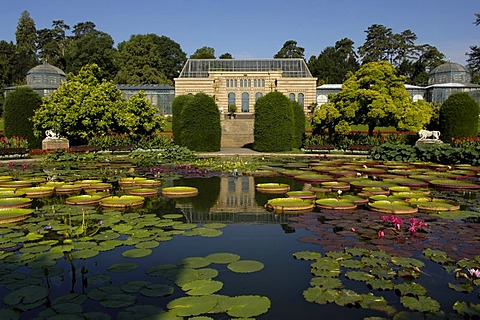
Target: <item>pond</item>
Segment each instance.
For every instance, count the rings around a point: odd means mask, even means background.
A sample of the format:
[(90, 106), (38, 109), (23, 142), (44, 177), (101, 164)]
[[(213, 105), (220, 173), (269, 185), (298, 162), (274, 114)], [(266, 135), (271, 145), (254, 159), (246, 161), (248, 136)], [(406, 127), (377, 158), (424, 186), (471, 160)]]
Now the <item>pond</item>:
[[(31, 211), (22, 221), (0, 225), (0, 270), (0, 319), (316, 319), (325, 317), (348, 319), (459, 319), (479, 317), (480, 251), (479, 239), (480, 219), (478, 168), (464, 166), (455, 168), (426, 164), (377, 163), (362, 161), (342, 160), (335, 162), (273, 163), (257, 172), (235, 175), (228, 173), (186, 172), (185, 168), (153, 171), (163, 185), (153, 187), (157, 192), (146, 197), (141, 205), (130, 208), (113, 208), (100, 205), (65, 205), (72, 195), (57, 194), (32, 197)], [(103, 196), (129, 194), (133, 188), (119, 180), (100, 178), (101, 182), (78, 179), (66, 182), (70, 186), (83, 180), (82, 195), (92, 191)], [(304, 210), (266, 206), (272, 199), (304, 197), (314, 192), (313, 208)], [(164, 196), (161, 190), (177, 186), (188, 186), (198, 190), (198, 194), (187, 196)], [(259, 185), (287, 185), (289, 191), (275, 192), (261, 191)], [(355, 203), (355, 208), (343, 209), (336, 201)], [(416, 212), (398, 214), (405, 204)], [(148, 179), (152, 178), (152, 170), (144, 170)], [(31, 174), (39, 181), (42, 173)]]

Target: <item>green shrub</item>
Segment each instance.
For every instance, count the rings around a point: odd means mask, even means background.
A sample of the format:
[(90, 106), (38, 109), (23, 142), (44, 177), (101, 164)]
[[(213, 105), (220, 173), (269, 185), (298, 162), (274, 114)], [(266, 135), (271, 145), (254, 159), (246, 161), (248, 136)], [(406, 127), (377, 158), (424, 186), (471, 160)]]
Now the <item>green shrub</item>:
[(292, 150), (294, 133), (293, 126), (293, 111), (288, 98), (280, 92), (271, 92), (257, 100), (255, 107), (254, 138), (254, 149), (258, 151), (272, 152), (287, 151)]
[(205, 151), (203, 152), (219, 151), (221, 144), (221, 136), (220, 113), (216, 104), (213, 98), (203, 93), (198, 93), (183, 107), (181, 115), (182, 122), (181, 137), (181, 145), (195, 151)]
[(192, 99), (193, 99), (193, 95), (181, 95), (175, 97), (172, 103), (172, 126), (173, 140), (175, 144), (181, 145), (182, 118), (182, 111), (186, 104)]
[(440, 125), (441, 139), (445, 142), (451, 143), (452, 138), (469, 137), (476, 137), (478, 134), (478, 125), (479, 109), (478, 104), (466, 93), (460, 92), (450, 95), (440, 108), (439, 121)]
[(8, 95), (5, 101), (4, 112), (4, 132), (7, 137), (12, 137), (14, 136), (21, 137), (27, 140), (30, 148), (37, 148), (41, 147), (41, 140), (33, 135), (33, 122), (30, 120), (42, 103), (42, 99), (40, 95), (35, 92), (29, 87), (19, 87)]
[(290, 101), (292, 107), (293, 113), (294, 124), (293, 133), (293, 143), (292, 147), (295, 148), (301, 148), (302, 146), (303, 141), (305, 132), (305, 125), (306, 119), (305, 114), (303, 108), (298, 102), (294, 101)]

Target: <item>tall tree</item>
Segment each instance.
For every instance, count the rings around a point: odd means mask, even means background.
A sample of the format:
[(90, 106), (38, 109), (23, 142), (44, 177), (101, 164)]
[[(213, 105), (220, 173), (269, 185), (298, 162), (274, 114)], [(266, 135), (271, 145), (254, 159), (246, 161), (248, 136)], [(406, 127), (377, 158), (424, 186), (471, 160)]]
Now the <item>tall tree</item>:
[(431, 121), (432, 107), (426, 102), (422, 100), (413, 103), (404, 85), (405, 77), (396, 75), (395, 68), (386, 61), (366, 63), (354, 74), (349, 77), (343, 84), (341, 91), (331, 97), (331, 101), (315, 111), (313, 119), (316, 125), (337, 131), (349, 131), (351, 125), (362, 124), (367, 124), (370, 136), (376, 126), (394, 126), (399, 130), (418, 131)]
[(84, 65), (93, 64), (98, 65), (102, 73), (102, 77), (110, 80), (114, 78), (116, 74), (116, 68), (115, 61), (117, 53), (113, 46), (114, 45), (114, 41), (112, 37), (106, 33), (96, 30), (94, 24), (89, 22), (75, 24), (73, 31), (74, 33), (67, 46), (65, 54), (66, 66), (67, 64), (66, 71), (69, 72), (78, 73)]
[[(467, 62), (467, 68), (471, 71), (472, 75), (472, 83), (480, 83), (480, 46), (476, 45), (472, 45), (471, 47), (470, 45), (470, 52), (467, 53), (468, 57)], [(476, 26), (480, 26), (480, 13), (475, 13), (476, 19), (474, 23)]]
[(214, 48), (206, 46), (203, 47), (198, 49), (189, 57), (192, 59), (215, 59), (215, 52)]
[(392, 40), (393, 30), (382, 25), (374, 24), (365, 31), (367, 35), (366, 39), (364, 44), (358, 48), (358, 53), (362, 59), (362, 63), (374, 62), (383, 61), (391, 61), (390, 57), (393, 47)]
[(147, 34), (145, 35), (132, 35), (128, 41), (121, 42), (118, 46), (119, 53), (118, 58), (118, 72), (115, 78), (116, 83), (135, 84), (155, 84), (162, 83), (173, 84), (173, 79), (178, 76), (186, 60), (186, 55), (183, 51), (178, 43), (165, 36), (160, 36), (153, 34)]
[(36, 53), (36, 39), (37, 41), (35, 22), (31, 17), (29, 11), (23, 11), (19, 20), (15, 34), (16, 38), (16, 53), (18, 61), (21, 67), (21, 76), (24, 78), (30, 69), (38, 64)]
[(68, 39), (65, 32), (71, 28), (65, 24), (63, 20), (56, 20), (52, 22), (52, 29), (42, 29), (37, 31), (37, 47), (39, 54), (40, 59), (58, 67), (63, 70), (66, 70), (65, 51), (67, 45)]
[(328, 47), (323, 50), (318, 57), (313, 56), (309, 59), (308, 66), (313, 76), (318, 78), (318, 84), (331, 83), (342, 83), (345, 79), (346, 74), (349, 72), (354, 72), (359, 69), (359, 64), (357, 61), (357, 56), (353, 46), (354, 42), (347, 38), (345, 38), (336, 42), (334, 47)]
[(220, 54), (219, 59), (233, 59), (233, 56), (229, 53), (225, 53), (221, 55)]
[(14, 63), (15, 59), (15, 45), (11, 42), (7, 42), (1, 39), (0, 44), (0, 88), (4, 88), (4, 87), (12, 85), (14, 82), (15, 69), (14, 68), (19, 65)]
[(405, 60), (397, 67), (398, 73), (407, 77), (406, 83), (412, 84), (413, 85), (424, 86), (428, 85), (429, 72), (441, 64), (445, 63), (444, 54), (438, 51), (439, 50), (435, 47), (427, 44), (423, 45), (417, 46), (417, 48), (419, 55), (416, 60)]
[(304, 59), (304, 53), (305, 49), (301, 47), (298, 46), (296, 41), (292, 40), (289, 40), (285, 42), (283, 46), (278, 53), (274, 55), (274, 58), (300, 58)]

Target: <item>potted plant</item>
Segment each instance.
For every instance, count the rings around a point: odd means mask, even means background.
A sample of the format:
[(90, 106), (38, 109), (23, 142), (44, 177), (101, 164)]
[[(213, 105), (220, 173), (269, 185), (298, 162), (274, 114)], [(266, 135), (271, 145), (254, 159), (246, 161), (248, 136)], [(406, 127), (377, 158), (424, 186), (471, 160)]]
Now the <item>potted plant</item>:
[(235, 104), (231, 104), (231, 106), (230, 104), (228, 108), (229, 114), (229, 118), (231, 119), (236, 117), (235, 113), (237, 110), (237, 106)]

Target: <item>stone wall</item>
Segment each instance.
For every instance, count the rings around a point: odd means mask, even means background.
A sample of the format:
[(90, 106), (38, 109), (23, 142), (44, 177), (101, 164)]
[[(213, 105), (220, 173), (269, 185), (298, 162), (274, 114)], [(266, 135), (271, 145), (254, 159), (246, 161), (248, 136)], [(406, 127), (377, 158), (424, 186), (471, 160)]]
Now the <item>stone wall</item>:
[(253, 130), (254, 128), (254, 119), (235, 119), (226, 119), (221, 121), (222, 134), (221, 141), (221, 148), (239, 148), (243, 147), (248, 144), (252, 144), (254, 140)]

